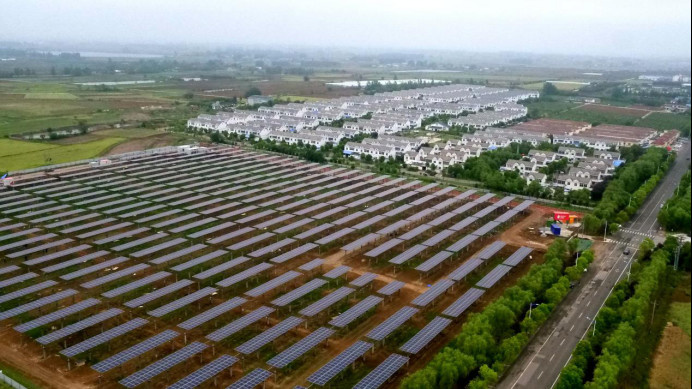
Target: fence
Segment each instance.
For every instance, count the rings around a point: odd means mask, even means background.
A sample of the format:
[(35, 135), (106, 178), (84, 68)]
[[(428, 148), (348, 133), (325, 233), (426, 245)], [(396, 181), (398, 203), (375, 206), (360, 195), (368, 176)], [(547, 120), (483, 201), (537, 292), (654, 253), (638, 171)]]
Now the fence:
[(0, 369), (0, 383), (4, 383), (15, 389), (27, 389), (27, 388), (11, 378), (3, 374), (3, 373)]

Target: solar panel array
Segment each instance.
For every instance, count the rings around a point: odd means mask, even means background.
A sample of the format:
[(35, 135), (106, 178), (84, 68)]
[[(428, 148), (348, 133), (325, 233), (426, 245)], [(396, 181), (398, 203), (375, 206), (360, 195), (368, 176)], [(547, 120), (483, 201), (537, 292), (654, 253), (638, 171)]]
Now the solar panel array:
[(437, 316), (403, 345), (400, 348), (400, 350), (411, 354), (416, 354), (422, 350), (426, 346), (451, 323), (451, 319), (444, 318)]
[(460, 316), (463, 312), (481, 297), (485, 292), (484, 290), (475, 288), (471, 288), (444, 310), (442, 314), (448, 316), (456, 318)]
[(241, 297), (233, 297), (233, 298), (209, 309), (177, 325), (182, 329), (190, 330), (199, 326), (247, 302), (247, 300)]
[(477, 286), (485, 289), (489, 289), (493, 286), (512, 269), (512, 267), (501, 264), (493, 269), (482, 278), (476, 285)]
[(134, 318), (134, 319), (112, 328), (97, 335), (60, 351), (60, 353), (68, 357), (73, 357), (97, 346), (113, 339), (126, 333), (134, 330), (142, 326), (148, 322), (147, 320), (140, 318)]
[(329, 307), (338, 301), (344, 298), (355, 291), (354, 289), (347, 287), (341, 287), (308, 306), (300, 311), (300, 314), (304, 316), (311, 317), (316, 315)]
[(252, 371), (234, 383), (227, 387), (227, 389), (252, 389), (265, 381), (271, 377), (272, 373), (264, 369), (257, 368)]
[(371, 330), (365, 337), (378, 341), (381, 341), (407, 321), (420, 310), (409, 306), (405, 306), (389, 317), (383, 322)]
[(392, 354), (353, 387), (355, 389), (374, 389), (378, 388), (386, 382), (392, 376), (408, 362), (409, 358), (398, 354)]
[(323, 386), (357, 359), (365, 354), (373, 346), (373, 344), (360, 340), (356, 342), (308, 377), (307, 381), (316, 385)]
[(484, 262), (480, 258), (474, 257), (467, 260), (461, 265), (448, 275), (448, 278), (455, 281), (460, 281), (482, 264)]
[(431, 287), (423, 293), (416, 297), (412, 302), (412, 304), (417, 306), (424, 307), (426, 306), (454, 285), (454, 281), (446, 279), (442, 279), (436, 283)]
[(213, 341), (220, 341), (234, 334), (248, 326), (269, 315), (275, 311), (273, 308), (262, 306), (236, 320), (235, 320), (230, 323), (207, 335), (206, 338)]
[(503, 263), (505, 265), (512, 266), (516, 266), (524, 260), (533, 250), (530, 248), (523, 246), (518, 249), (506, 259)]
[(183, 389), (196, 388), (206, 381), (223, 371), (232, 367), (238, 360), (238, 358), (224, 354), (187, 376), (168, 387), (168, 389)]
[(246, 355), (251, 354), (297, 326), (303, 322), (303, 319), (293, 316), (292, 316), (285, 319), (271, 328), (265, 331), (237, 347), (236, 346), (236, 351)]
[(335, 318), (330, 321), (329, 324), (336, 327), (342, 328), (354, 321), (359, 317), (369, 310), (373, 308), (383, 300), (381, 297), (371, 295), (362, 300), (352, 307)]
[(333, 334), (334, 330), (324, 327), (320, 327), (294, 344), (267, 361), (267, 364), (276, 368), (283, 368), (325, 340)]
[(199, 342), (194, 342), (158, 360), (144, 368), (130, 375), (119, 381), (120, 384), (128, 388), (133, 388), (148, 381), (158, 375), (185, 361), (209, 347), (207, 345)]
[(104, 311), (77, 322), (61, 328), (46, 335), (37, 338), (36, 341), (43, 345), (49, 344), (70, 335), (114, 317), (124, 312), (117, 308), (111, 308), (111, 309)]

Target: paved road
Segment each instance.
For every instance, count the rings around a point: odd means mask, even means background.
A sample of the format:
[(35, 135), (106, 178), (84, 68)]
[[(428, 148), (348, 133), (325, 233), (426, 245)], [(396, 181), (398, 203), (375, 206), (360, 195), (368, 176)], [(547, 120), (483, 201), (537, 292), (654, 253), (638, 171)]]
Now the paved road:
[[(613, 238), (604, 243), (606, 255), (596, 260), (589, 271), (582, 280), (570, 293), (551, 318), (541, 329), (522, 355), (496, 387), (503, 389), (522, 388), (551, 388), (556, 382), (563, 367), (567, 364), (577, 343), (589, 330), (593, 331), (595, 317), (595, 326), (598, 331), (598, 322), (597, 315), (616, 283), (623, 277), (627, 277), (630, 266), (637, 253), (638, 245), (647, 237), (660, 236), (657, 215), (663, 203), (673, 195), (676, 187), (690, 162), (686, 160), (690, 155), (689, 143), (685, 143), (679, 152), (677, 160), (661, 183), (648, 198), (635, 216)], [(623, 253), (628, 246), (632, 250), (628, 256)]]

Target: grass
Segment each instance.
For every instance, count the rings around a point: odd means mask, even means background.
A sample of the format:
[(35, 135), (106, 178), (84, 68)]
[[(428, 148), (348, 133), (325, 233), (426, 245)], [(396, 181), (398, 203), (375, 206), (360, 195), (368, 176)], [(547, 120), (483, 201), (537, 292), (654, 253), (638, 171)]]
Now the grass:
[(669, 320), (675, 325), (679, 327), (689, 336), (691, 336), (692, 310), (692, 303), (677, 302), (671, 303), (669, 314)]
[(530, 114), (534, 117), (542, 117), (587, 122), (593, 124), (605, 124), (628, 125), (641, 125), (637, 122), (637, 118), (630, 115), (618, 113), (598, 111), (578, 107), (582, 104), (555, 99), (552, 100), (532, 102), (527, 104)]
[[(99, 140), (71, 145), (55, 146), (45, 149), (40, 149), (16, 155), (0, 156), (0, 171), (11, 171), (27, 169), (47, 165), (57, 164), (86, 159), (93, 158), (101, 155), (117, 144), (123, 141), (126, 138), (110, 137), (106, 137)], [(3, 139), (0, 142), (0, 151), (12, 146), (5, 142), (14, 142), (35, 144), (39, 143), (14, 141)]]
[[(16, 381), (28, 389), (40, 389), (41, 387), (30, 380), (18, 371), (6, 365), (0, 363), (0, 369), (3, 373), (5, 375)], [(0, 382), (0, 388), (3, 388), (3, 383)], [(6, 387), (10, 387), (8, 384)]]
[(32, 92), (30, 93), (26, 93), (24, 96), (25, 99), (54, 99), (61, 100), (59, 99), (75, 100), (79, 98), (73, 94), (69, 93), (65, 93), (55, 92), (57, 93), (49, 92)]
[(689, 134), (692, 121), (689, 114), (678, 114), (659, 112), (655, 112), (640, 120), (636, 124), (639, 126), (653, 128), (659, 130), (664, 130), (677, 129), (684, 133)]
[(48, 143), (30, 142), (20, 141), (8, 139), (0, 139), (0, 158), (15, 155), (35, 152), (49, 149), (57, 147)]
[[(564, 81), (557, 83), (552, 83), (558, 90), (569, 91), (577, 90), (585, 86), (582, 82), (577, 82)], [(544, 82), (535, 82), (537, 83), (524, 84), (522, 87), (527, 89), (540, 90), (544, 87)]]

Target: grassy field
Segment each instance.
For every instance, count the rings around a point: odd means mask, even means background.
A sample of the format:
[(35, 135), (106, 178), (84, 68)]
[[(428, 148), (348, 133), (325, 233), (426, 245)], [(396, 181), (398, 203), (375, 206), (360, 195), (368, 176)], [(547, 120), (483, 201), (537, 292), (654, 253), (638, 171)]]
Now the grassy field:
[[(23, 375), (17, 370), (5, 365), (0, 364), (0, 370), (7, 376), (16, 381), (28, 389), (40, 389), (40, 386), (31, 381)], [(0, 388), (11, 388), (10, 386), (0, 382)]]
[(19, 155), (27, 153), (31, 153), (51, 149), (58, 146), (46, 143), (30, 142), (20, 141), (8, 139), (2, 139), (0, 142), (0, 157), (7, 157), (15, 155)]
[[(0, 156), (0, 171), (6, 172), (25, 169), (47, 165), (56, 164), (92, 158), (99, 156), (117, 144), (125, 140), (125, 138), (109, 137), (105, 137), (101, 139), (88, 142), (68, 145), (48, 145), (52, 147), (42, 149), (38, 148), (32, 151), (26, 151), (20, 154)], [(24, 142), (5, 139), (0, 139), (0, 148), (3, 154), (18, 143), (30, 144), (38, 146), (47, 145), (43, 143)]]
[(692, 122), (689, 114), (673, 114), (671, 113), (657, 112), (649, 115), (645, 118), (638, 121), (637, 126), (650, 127), (659, 130), (665, 130), (676, 129), (686, 134), (689, 134)]
[[(585, 85), (581, 82), (577, 82), (563, 81), (561, 82), (553, 83), (558, 90), (567, 91), (571, 91), (578, 90)], [(533, 83), (527, 84), (522, 85), (523, 88), (536, 90), (540, 90), (544, 87), (544, 82), (537, 82)]]

